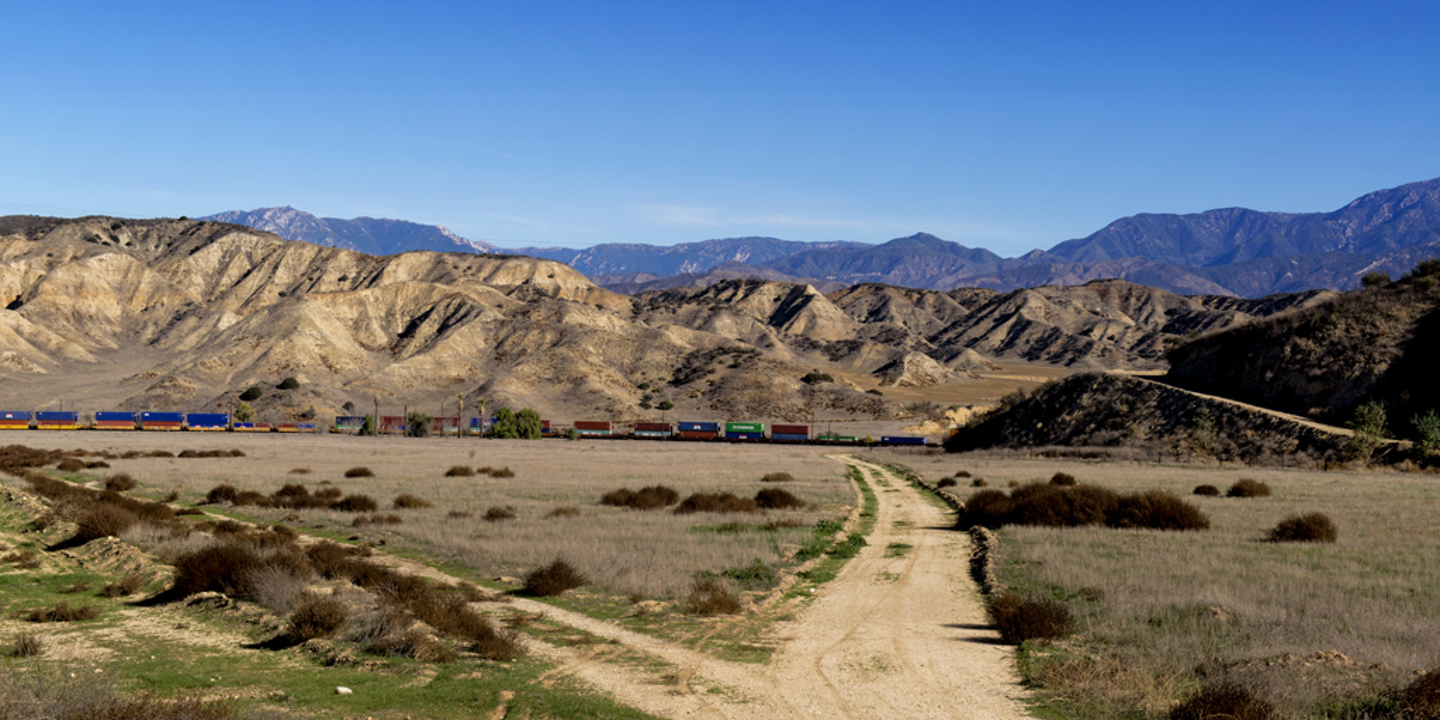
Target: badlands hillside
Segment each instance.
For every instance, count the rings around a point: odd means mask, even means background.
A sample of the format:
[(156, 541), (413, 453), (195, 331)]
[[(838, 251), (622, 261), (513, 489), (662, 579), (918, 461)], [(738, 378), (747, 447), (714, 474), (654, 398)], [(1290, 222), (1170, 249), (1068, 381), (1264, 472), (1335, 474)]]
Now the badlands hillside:
[[(458, 396), (531, 408), (561, 419), (660, 417), (640, 404), (673, 403), (677, 415), (782, 419), (901, 418), (916, 412), (884, 394), (975, 382), (1002, 365), (1040, 364), (1055, 369), (1164, 368), (1164, 353), (1182, 336), (1246, 324), (1279, 311), (1324, 301), (1324, 292), (1250, 300), (1220, 297), (1183, 297), (1121, 281), (1000, 293), (966, 288), (945, 293), (864, 284), (826, 295), (805, 284), (740, 279), (624, 297), (602, 289), (563, 263), (516, 256), (423, 252), (377, 257), (345, 249), (289, 241), (244, 226), (188, 220), (63, 219), (15, 216), (0, 219), (0, 404), (18, 409), (233, 409), (241, 392), (255, 384), (268, 390), (255, 406), (266, 420), (328, 418), (350, 401), (362, 412), (378, 400), (389, 413), (402, 403), (435, 414)], [(300, 380), (299, 390), (271, 391), (286, 376)], [(800, 378), (817, 370), (836, 381), (804, 384)]]

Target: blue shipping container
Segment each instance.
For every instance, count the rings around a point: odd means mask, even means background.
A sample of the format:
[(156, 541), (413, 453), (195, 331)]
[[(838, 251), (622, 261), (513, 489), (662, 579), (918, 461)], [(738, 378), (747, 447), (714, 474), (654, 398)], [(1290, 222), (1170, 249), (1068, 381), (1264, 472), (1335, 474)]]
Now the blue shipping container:
[(30, 420), (30, 413), (27, 411), (0, 411), (0, 419), (11, 420)]
[(95, 418), (97, 422), (135, 422), (136, 418), (136, 413), (132, 412), (97, 412)]
[(771, 439), (776, 441), (795, 442), (805, 442), (809, 440), (809, 436), (805, 434), (772, 433)]
[(682, 422), (679, 423), (679, 430), (689, 432), (718, 432), (720, 428), (720, 424), (716, 422)]
[(296, 426), (298, 430), (305, 431), (313, 431), (316, 429), (316, 425), (313, 423), (301, 423)]
[(74, 422), (78, 421), (78, 412), (68, 411), (41, 411), (36, 413), (36, 418), (38, 421), (59, 422)]
[(902, 445), (926, 445), (925, 437), (901, 436), (881, 436), (881, 444)]
[(229, 415), (225, 413), (189, 413), (186, 417), (187, 424), (194, 426), (219, 426), (228, 425), (229, 421)]
[(763, 432), (729, 432), (724, 436), (729, 440), (757, 440), (765, 438)]
[(170, 422), (179, 423), (184, 421), (184, 413), (176, 412), (157, 412), (147, 411), (141, 413), (141, 420), (145, 422)]

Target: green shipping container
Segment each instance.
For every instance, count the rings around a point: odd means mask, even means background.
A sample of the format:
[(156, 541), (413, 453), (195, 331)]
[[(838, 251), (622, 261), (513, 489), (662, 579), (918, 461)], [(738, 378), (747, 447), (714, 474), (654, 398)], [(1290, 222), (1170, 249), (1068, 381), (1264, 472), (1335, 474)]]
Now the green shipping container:
[(725, 433), (763, 433), (765, 429), (765, 423), (749, 422), (726, 422), (725, 427)]

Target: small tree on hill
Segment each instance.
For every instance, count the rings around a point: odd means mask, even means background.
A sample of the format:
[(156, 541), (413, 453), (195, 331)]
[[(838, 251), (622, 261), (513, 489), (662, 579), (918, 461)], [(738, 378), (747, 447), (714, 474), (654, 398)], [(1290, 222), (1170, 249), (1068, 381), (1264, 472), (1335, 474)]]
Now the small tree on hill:
[(407, 417), (407, 430), (406, 434), (411, 437), (423, 437), (428, 436), (432, 419), (430, 415), (417, 411), (411, 411)]
[(1363, 287), (1377, 287), (1389, 285), (1392, 281), (1390, 274), (1384, 271), (1372, 271), (1362, 276), (1361, 283)]
[(374, 436), (376, 432), (375, 416), (372, 414), (365, 414), (359, 434), (363, 436)]
[(259, 386), (252, 386), (240, 394), (239, 398), (241, 401), (248, 402), (258, 399), (262, 396), (263, 392)]
[(245, 402), (241, 402), (238, 406), (235, 412), (235, 420), (238, 422), (250, 422), (254, 420), (256, 415), (255, 411), (252, 406)]
[(1440, 451), (1440, 416), (1432, 409), (1423, 414), (1416, 416), (1411, 420), (1417, 434), (1415, 445), (1422, 457), (1428, 457)]
[(1376, 448), (1385, 439), (1387, 418), (1384, 405), (1378, 401), (1369, 401), (1356, 408), (1354, 419), (1347, 425), (1355, 432), (1347, 443), (1347, 448), (1353, 457), (1362, 460), (1368, 461)]

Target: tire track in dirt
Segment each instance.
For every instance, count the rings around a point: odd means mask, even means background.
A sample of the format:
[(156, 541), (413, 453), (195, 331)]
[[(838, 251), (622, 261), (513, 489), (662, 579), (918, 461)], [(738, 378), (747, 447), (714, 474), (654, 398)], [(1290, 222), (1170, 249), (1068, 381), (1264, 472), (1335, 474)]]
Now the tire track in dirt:
[[(673, 681), (658, 681), (656, 673), (597, 658), (593, 654), (525, 638), (526, 646), (536, 655), (557, 664), (556, 672), (573, 676), (613, 696), (617, 702), (658, 716), (731, 720), (785, 718), (922, 718), (1014, 720), (1027, 717), (1011, 651), (988, 626), (977, 589), (968, 576), (969, 537), (953, 531), (949, 512), (928, 502), (919, 490), (881, 466), (847, 456), (832, 458), (861, 469), (877, 498), (876, 524), (864, 548), (789, 621), (777, 623), (769, 633), (780, 647), (769, 665), (752, 665), (716, 659), (674, 643), (526, 598), (513, 598), (502, 605), (580, 630), (676, 666)], [(453, 584), (456, 578), (409, 560), (388, 556), (386, 563)]]

